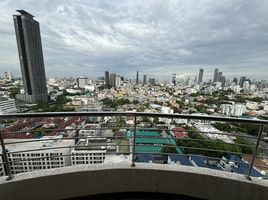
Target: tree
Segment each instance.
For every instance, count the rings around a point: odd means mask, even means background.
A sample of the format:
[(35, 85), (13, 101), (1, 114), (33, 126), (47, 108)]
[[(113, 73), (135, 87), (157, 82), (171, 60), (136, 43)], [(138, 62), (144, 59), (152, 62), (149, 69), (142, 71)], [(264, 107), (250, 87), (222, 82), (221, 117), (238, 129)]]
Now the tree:
[(63, 94), (62, 94), (56, 97), (56, 103), (59, 104), (64, 104), (68, 102), (67, 97)]
[(20, 93), (20, 88), (18, 87), (13, 87), (15, 88), (10, 88), (10, 95), (9, 93), (10, 98), (15, 98), (15, 95)]
[(133, 104), (136, 105), (140, 102), (137, 100), (133, 100)]

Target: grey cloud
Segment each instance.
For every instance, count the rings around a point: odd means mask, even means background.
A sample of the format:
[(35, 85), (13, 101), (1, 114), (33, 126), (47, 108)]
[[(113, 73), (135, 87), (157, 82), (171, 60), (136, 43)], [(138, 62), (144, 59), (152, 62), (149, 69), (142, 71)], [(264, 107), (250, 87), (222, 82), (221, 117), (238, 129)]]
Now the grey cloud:
[(204, 68), (206, 77), (210, 78), (214, 68), (218, 67), (227, 75), (231, 77), (241, 75), (241, 71), (247, 76), (267, 79), (268, 73), (264, 71), (268, 64), (268, 23), (268, 1), (262, 0), (251, 1), (235, 0), (215, 1), (211, 0), (197, 1), (180, 0), (162, 1), (155, 0), (141, 1), (60, 1), (14, 1), (0, 1), (0, 12), (4, 14), (0, 21), (4, 26), (0, 26), (0, 67), (5, 70), (9, 68), (19, 74), (19, 66), (12, 17), (16, 9), (24, 9), (34, 14), (41, 25), (42, 38), (47, 76), (75, 76), (88, 74), (92, 78), (92, 74), (102, 75), (106, 69), (118, 73), (135, 76), (136, 70), (162, 78), (171, 77), (172, 73), (196, 75), (199, 67)]

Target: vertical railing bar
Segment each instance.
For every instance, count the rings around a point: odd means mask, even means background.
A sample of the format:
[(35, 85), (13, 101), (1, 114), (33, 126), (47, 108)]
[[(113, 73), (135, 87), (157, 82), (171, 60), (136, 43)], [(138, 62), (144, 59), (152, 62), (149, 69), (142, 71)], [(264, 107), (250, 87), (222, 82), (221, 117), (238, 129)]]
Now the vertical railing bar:
[(5, 164), (6, 171), (8, 176), (6, 180), (11, 180), (13, 177), (12, 172), (11, 174), (10, 164), (8, 160), (7, 153), (4, 142), (1, 130), (0, 128), (0, 141), (2, 149), (3, 160)]
[(137, 117), (135, 114), (134, 119), (134, 126), (133, 139), (132, 154), (132, 162), (131, 166), (134, 167), (135, 167), (135, 151), (136, 143), (135, 145), (136, 141), (136, 131), (137, 121)]
[(251, 162), (247, 176), (247, 179), (250, 180), (251, 180), (250, 176), (254, 163), (255, 158), (258, 150), (258, 148), (260, 141), (261, 136), (263, 131), (264, 125), (261, 125), (260, 128), (258, 135), (258, 137), (255, 148), (254, 149), (252, 160)]

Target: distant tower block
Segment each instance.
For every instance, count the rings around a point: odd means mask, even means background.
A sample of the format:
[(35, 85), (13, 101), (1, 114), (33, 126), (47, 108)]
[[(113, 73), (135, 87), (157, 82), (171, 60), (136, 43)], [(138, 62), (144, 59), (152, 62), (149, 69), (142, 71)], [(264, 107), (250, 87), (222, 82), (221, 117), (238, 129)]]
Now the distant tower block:
[(25, 94), (20, 94), (15, 97), (28, 103), (37, 103), (40, 101), (47, 101), (48, 98), (45, 72), (43, 56), (40, 31), (39, 23), (33, 19), (34, 16), (30, 14), (23, 10), (16, 10), (22, 15), (13, 15), (16, 36), (19, 56), (20, 63), (22, 75), (23, 83)]

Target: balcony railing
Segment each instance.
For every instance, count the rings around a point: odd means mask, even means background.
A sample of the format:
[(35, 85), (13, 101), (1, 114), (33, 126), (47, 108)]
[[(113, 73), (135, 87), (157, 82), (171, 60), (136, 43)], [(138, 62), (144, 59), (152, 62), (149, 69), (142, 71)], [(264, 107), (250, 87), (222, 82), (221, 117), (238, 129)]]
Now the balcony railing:
[[(268, 159), (268, 149), (266, 145), (259, 145), (264, 142), (262, 135), (264, 126), (268, 125), (268, 121), (264, 120), (221, 117), (193, 115), (128, 112), (54, 112), (52, 113), (20, 113), (0, 115), (0, 121), (5, 120), (14, 119), (18, 120), (23, 119), (33, 119), (32, 129), (24, 130), (18, 126), (16, 130), (5, 128), (0, 129), (1, 154), (0, 167), (2, 166), (8, 180), (12, 179), (15, 175), (14, 168), (19, 167), (24, 171), (23, 166), (35, 162), (41, 163), (39, 169), (48, 169), (46, 163), (51, 162), (58, 162), (60, 168), (66, 165), (64, 158), (68, 158), (69, 165), (73, 165), (71, 157), (75, 155), (70, 149), (77, 149), (76, 155), (84, 155), (92, 153), (92, 148), (101, 159), (96, 163), (102, 163), (105, 156), (112, 154), (129, 156), (133, 168), (137, 162), (142, 162), (141, 156), (159, 155), (160, 160), (154, 161), (160, 163), (166, 163), (168, 158), (177, 157), (182, 157), (194, 165), (200, 166), (204, 165), (204, 159), (209, 163), (206, 168), (224, 170), (226, 169), (219, 164), (224, 161), (223, 165), (233, 163), (248, 170), (239, 173), (245, 174), (249, 181), (256, 171), (255, 167), (266, 167), (254, 162), (257, 159)], [(205, 122), (219, 122), (235, 124), (252, 124), (257, 125), (259, 129), (257, 136), (248, 135), (237, 132), (214, 132), (194, 129), (182, 130), (186, 135), (193, 133), (205, 136), (200, 138), (190, 138), (192, 137), (176, 138), (172, 133), (171, 126), (164, 124), (160, 126), (153, 125), (153, 127), (141, 127), (139, 123), (144, 117), (158, 119), (184, 119), (188, 120), (188, 125), (198, 124), (200, 121)], [(134, 123), (130, 125), (115, 124), (110, 127), (91, 127), (84, 129), (82, 127), (65, 129), (61, 128), (44, 128), (40, 130), (44, 133), (51, 133), (55, 134), (60, 132), (65, 133), (72, 131), (73, 135), (69, 136), (53, 138), (41, 138), (26, 139), (18, 141), (10, 141), (5, 139), (18, 134), (25, 135), (40, 132), (36, 127), (38, 120), (50, 118), (62, 118), (73, 117), (86, 120), (91, 117), (101, 117), (100, 125), (104, 124), (103, 121), (106, 117), (123, 120), (131, 119)], [(229, 138), (242, 137), (252, 142), (248, 144), (227, 142), (219, 139), (211, 139), (212, 136), (217, 136)], [(78, 132), (83, 130), (90, 131), (99, 131), (112, 130), (117, 133), (112, 135), (98, 134), (89, 136), (79, 136)], [(52, 141), (74, 141), (74, 143), (66, 143), (66, 145), (55, 146), (45, 144), (41, 148), (31, 145), (31, 143), (40, 142), (50, 142)], [(253, 153), (236, 151), (217, 147), (225, 143), (230, 146), (251, 149)], [(212, 143), (216, 145), (215, 148), (207, 148), (196, 146), (187, 146), (183, 145), (185, 140), (196, 144), (201, 143)], [(230, 155), (247, 156), (250, 158), (249, 164), (244, 161), (230, 157)], [(89, 158), (81, 158), (75, 160), (76, 164), (80, 161), (86, 164), (95, 163)], [(66, 149), (68, 153), (54, 154), (45, 152), (59, 149)], [(24, 148), (12, 150), (9, 145), (15, 145), (24, 144)], [(27, 155), (35, 152), (36, 156), (20, 156), (16, 157), (16, 155)], [(124, 130), (123, 135), (118, 133), (119, 128)], [(89, 138), (93, 141), (89, 146), (87, 142)], [(30, 165), (29, 171), (36, 170)], [(94, 140), (102, 141), (102, 143), (94, 143)], [(223, 160), (222, 155), (226, 156)]]

